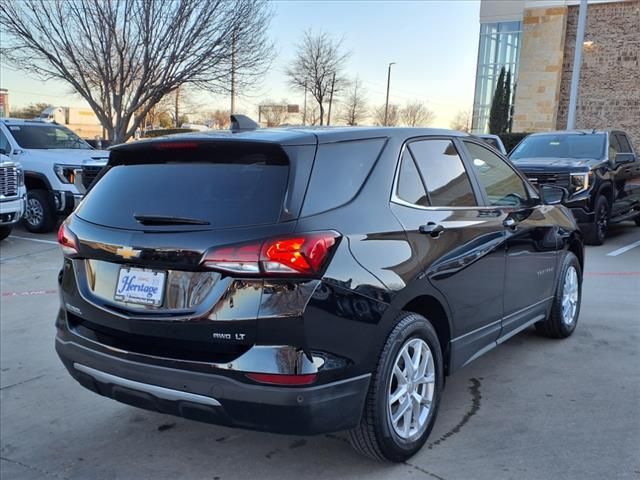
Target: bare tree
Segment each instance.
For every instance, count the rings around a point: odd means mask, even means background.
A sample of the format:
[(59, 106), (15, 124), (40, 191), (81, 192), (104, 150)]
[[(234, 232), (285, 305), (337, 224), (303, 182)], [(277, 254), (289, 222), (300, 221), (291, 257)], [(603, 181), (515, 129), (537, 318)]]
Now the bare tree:
[(320, 111), (317, 105), (311, 105), (307, 107), (305, 114), (305, 120), (307, 125), (315, 126), (320, 124)]
[(315, 34), (311, 31), (305, 31), (302, 42), (298, 45), (295, 58), (285, 72), (291, 86), (302, 91), (307, 90), (317, 102), (319, 110), (319, 124), (324, 125), (325, 102), (332, 92), (334, 97), (342, 90), (348, 82), (341, 74), (349, 54), (342, 51), (342, 42), (334, 39), (325, 33)]
[(450, 126), (451, 129), (469, 133), (471, 129), (471, 122), (472, 118), (470, 110), (466, 109), (467, 110), (459, 110), (451, 121)]
[(262, 122), (266, 123), (266, 127), (275, 127), (281, 125), (287, 121), (289, 117), (288, 106), (288, 101), (284, 99), (278, 103), (268, 99), (260, 103), (259, 107), (260, 111), (259, 117)]
[(45, 79), (57, 79), (66, 82), (89, 103), (113, 142), (123, 142), (132, 136), (147, 114), (163, 97), (182, 85), (189, 84), (218, 93), (228, 92), (230, 85), (229, 79), (233, 62), (236, 87), (250, 84), (262, 75), (272, 57), (272, 48), (266, 37), (271, 15), (270, 9), (263, 0), (185, 0), (167, 1), (145, 0), (35, 0), (3, 1), (0, 10), (0, 26), (3, 32), (2, 56), (17, 68)]
[(366, 93), (363, 87), (360, 79), (356, 77), (347, 93), (347, 97), (343, 104), (340, 119), (350, 126), (354, 126), (359, 124), (367, 118), (368, 113), (368, 109), (365, 95)]
[[(398, 105), (394, 104), (389, 104), (388, 109), (387, 119), (386, 126), (395, 126), (399, 125), (400, 121), (400, 109)], [(375, 125), (380, 126), (385, 126), (385, 104), (375, 108), (373, 113), (373, 117)]]
[(40, 116), (43, 110), (51, 106), (49, 103), (41, 102), (37, 103), (32, 103), (20, 109), (16, 109), (11, 112), (11, 117), (17, 118), (32, 119)]
[(422, 103), (418, 101), (412, 101), (407, 103), (400, 113), (402, 123), (410, 127), (427, 126), (431, 124), (435, 118), (434, 112), (430, 110)]

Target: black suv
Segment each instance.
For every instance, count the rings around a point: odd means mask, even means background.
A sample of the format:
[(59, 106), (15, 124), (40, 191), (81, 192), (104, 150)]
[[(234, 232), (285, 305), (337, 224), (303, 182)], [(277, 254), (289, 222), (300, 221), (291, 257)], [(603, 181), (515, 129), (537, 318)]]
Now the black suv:
[(367, 128), (265, 130), (224, 134), (203, 133), (127, 144), (112, 149), (109, 163), (77, 211), (62, 226), (58, 236), (66, 259), (59, 277), (62, 303), (57, 320), (56, 349), (69, 372), (79, 383), (98, 393), (135, 406), (222, 425), (290, 434), (313, 434), (349, 429), (354, 447), (379, 460), (404, 461), (423, 445), (435, 421), (445, 377), (532, 324), (549, 337), (568, 337), (575, 329), (580, 307), (583, 254), (582, 239), (570, 212), (563, 206), (548, 205), (507, 160), (475, 138), (448, 130)]
[(604, 242), (608, 224), (633, 219), (640, 227), (640, 160), (634, 152), (630, 141), (625, 133), (620, 131), (563, 131), (532, 134), (522, 140), (510, 154), (510, 159), (528, 178), (535, 185), (550, 184), (566, 188), (570, 193), (564, 204), (570, 208), (584, 234), (586, 244), (600, 245)]

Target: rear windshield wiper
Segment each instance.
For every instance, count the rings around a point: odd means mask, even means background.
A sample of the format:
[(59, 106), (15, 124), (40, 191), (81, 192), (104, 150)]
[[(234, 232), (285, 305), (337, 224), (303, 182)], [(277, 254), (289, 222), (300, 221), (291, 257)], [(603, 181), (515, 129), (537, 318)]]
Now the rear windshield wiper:
[(184, 217), (153, 215), (141, 215), (135, 214), (134, 217), (137, 221), (143, 225), (151, 226), (172, 225), (210, 225), (210, 222), (203, 220), (194, 218)]

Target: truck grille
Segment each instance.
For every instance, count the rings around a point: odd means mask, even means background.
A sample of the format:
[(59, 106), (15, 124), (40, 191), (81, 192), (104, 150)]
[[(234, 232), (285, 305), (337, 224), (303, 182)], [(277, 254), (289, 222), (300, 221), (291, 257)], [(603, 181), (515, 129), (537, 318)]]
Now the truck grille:
[(525, 172), (524, 173), (527, 178), (534, 186), (538, 186), (543, 184), (547, 184), (554, 185), (566, 188), (569, 188), (570, 184), (569, 173), (560, 172), (556, 173), (548, 172)]
[(104, 167), (98, 166), (84, 166), (82, 170), (82, 182), (84, 187), (88, 189), (91, 185), (102, 169)]
[(0, 195), (7, 197), (13, 197), (18, 196), (18, 185), (19, 177), (18, 168), (14, 166), (0, 166)]

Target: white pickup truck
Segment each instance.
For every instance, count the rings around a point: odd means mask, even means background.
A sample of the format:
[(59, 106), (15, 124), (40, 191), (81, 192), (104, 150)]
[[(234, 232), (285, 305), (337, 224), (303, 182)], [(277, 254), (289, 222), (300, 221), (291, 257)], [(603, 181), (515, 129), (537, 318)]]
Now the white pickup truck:
[(0, 150), (0, 240), (4, 239), (10, 234), (13, 227), (22, 217), (25, 211), (26, 195), (26, 191), (24, 183), (24, 173), (20, 165), (14, 162)]
[(13, 162), (19, 162), (23, 167), (27, 194), (26, 211), (24, 215), (24, 224), (28, 231), (39, 233), (49, 232), (55, 228), (58, 218), (66, 216), (77, 206), (89, 186), (107, 162), (109, 152), (95, 149), (66, 127), (53, 123), (40, 120), (29, 120), (2, 118), (0, 122), (0, 147)]

